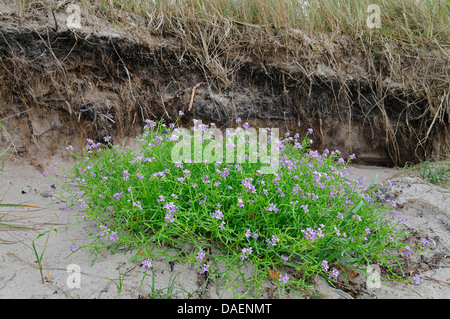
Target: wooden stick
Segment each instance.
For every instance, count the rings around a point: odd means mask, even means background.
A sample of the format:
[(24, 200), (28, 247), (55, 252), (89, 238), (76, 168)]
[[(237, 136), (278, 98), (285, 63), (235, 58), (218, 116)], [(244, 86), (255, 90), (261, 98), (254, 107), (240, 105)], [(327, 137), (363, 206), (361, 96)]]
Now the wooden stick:
[(188, 111), (190, 111), (192, 107), (194, 99), (196, 89), (202, 84), (204, 83), (202, 82), (201, 82), (197, 84), (193, 87), (190, 100)]

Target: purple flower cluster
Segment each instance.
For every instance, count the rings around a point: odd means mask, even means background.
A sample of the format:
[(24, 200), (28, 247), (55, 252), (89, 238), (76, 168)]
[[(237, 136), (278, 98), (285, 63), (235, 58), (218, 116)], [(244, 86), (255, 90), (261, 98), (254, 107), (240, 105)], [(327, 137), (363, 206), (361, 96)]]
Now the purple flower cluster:
[(416, 274), (412, 277), (411, 281), (412, 279), (412, 281), (415, 285), (419, 285), (421, 282), (422, 281), (419, 275), (417, 274)]
[(251, 178), (247, 177), (241, 181), (241, 185), (245, 186), (246, 187), (246, 191), (249, 192), (256, 193), (256, 191), (255, 186), (251, 184), (253, 180), (253, 178)]
[(279, 276), (279, 281), (285, 284), (287, 284), (289, 280), (289, 276), (286, 274), (283, 276), (281, 273)]
[(340, 273), (337, 269), (333, 267), (333, 268), (331, 272), (328, 277), (330, 279), (337, 280), (337, 279), (340, 274)]
[(221, 220), (224, 216), (221, 210), (220, 209), (221, 205), (220, 202), (217, 206), (217, 208), (213, 214), (212, 212), (212, 217), (217, 219)]
[(250, 229), (246, 229), (245, 237), (249, 238), (252, 237), (255, 239), (257, 239), (259, 237), (258, 233), (254, 232), (252, 235)]
[(151, 269), (152, 265), (152, 259), (148, 258), (142, 262), (142, 268), (145, 270)]
[(311, 228), (307, 228), (306, 230), (301, 229), (301, 231), (305, 234), (305, 238), (311, 241), (312, 244), (317, 238), (317, 237), (322, 238), (324, 237), (324, 235), (322, 231), (322, 228), (319, 228), (317, 231)]
[(414, 251), (409, 247), (411, 246), (406, 245), (404, 249), (402, 249), (403, 253), (406, 255), (410, 255), (414, 253)]
[(166, 219), (165, 226), (169, 225), (168, 224), (168, 222), (174, 222), (175, 218), (174, 219), (173, 213), (176, 213), (177, 209), (177, 206), (172, 202), (168, 202), (162, 207), (166, 210), (165, 221)]
[(267, 244), (267, 248), (269, 248), (271, 246), (277, 246), (275, 245), (279, 242), (279, 238), (277, 236), (273, 235), (272, 234), (272, 238), (266, 240)]
[(201, 249), (200, 248), (200, 252), (197, 253), (196, 260), (201, 262), (206, 257), (206, 253)]
[(153, 173), (152, 176), (155, 177), (159, 176), (162, 178), (160, 179), (165, 179), (166, 177), (166, 173), (170, 170), (166, 169), (165, 170), (158, 172)]
[(274, 203), (269, 203), (269, 206), (265, 207), (264, 209), (267, 211), (271, 211), (277, 213), (278, 211), (278, 209)]
[(75, 251), (79, 249), (79, 246), (77, 244), (73, 243), (72, 243), (69, 248), (71, 251)]
[(248, 258), (248, 255), (252, 253), (253, 251), (252, 247), (248, 247), (250, 248), (244, 248), (243, 247), (242, 252), (240, 256), (242, 260), (244, 260)]
[(432, 243), (434, 247), (436, 247), (436, 243), (433, 239), (421, 238), (420, 241), (421, 241), (424, 248), (426, 248), (430, 246), (431, 246)]
[[(336, 280), (339, 276), (340, 275), (339, 270), (333, 267), (333, 268), (328, 276), (329, 280), (330, 279)], [(327, 272), (331, 268), (328, 265), (328, 261), (324, 260), (323, 259), (321, 264), (324, 271)]]
[(100, 228), (99, 235), (101, 237), (105, 235), (109, 234), (110, 229), (105, 225), (104, 224), (100, 224), (99, 227)]
[(118, 238), (117, 231), (112, 231), (110, 236), (109, 239), (114, 242), (118, 241)]
[(129, 175), (130, 175), (128, 171), (129, 170), (125, 170), (121, 173), (123, 174), (123, 179), (124, 181), (128, 181), (129, 179)]
[(199, 273), (202, 274), (209, 271), (209, 264), (205, 263), (204, 264), (203, 266), (199, 268)]
[(92, 149), (99, 149), (99, 148), (101, 144), (100, 142), (98, 143), (94, 143), (93, 140), (89, 139), (87, 139), (88, 144), (87, 144), (85, 148), (88, 150), (87, 153), (93, 153)]

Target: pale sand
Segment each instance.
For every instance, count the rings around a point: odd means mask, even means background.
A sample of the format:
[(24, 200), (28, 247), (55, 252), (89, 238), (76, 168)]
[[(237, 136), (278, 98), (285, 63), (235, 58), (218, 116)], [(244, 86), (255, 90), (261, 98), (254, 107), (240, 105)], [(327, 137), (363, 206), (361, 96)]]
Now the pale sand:
[[(87, 223), (69, 225), (76, 222), (73, 211), (67, 213), (60, 210), (65, 206), (64, 202), (58, 201), (50, 202), (55, 198), (45, 197), (54, 182), (49, 177), (45, 177), (32, 166), (17, 162), (10, 162), (0, 174), (0, 197), (3, 203), (26, 204), (40, 207), (39, 209), (13, 210), (0, 221), (11, 220), (10, 223), (19, 224), (30, 228), (18, 229), (0, 227), (0, 298), (103, 298), (107, 299), (148, 297), (152, 290), (152, 278), (147, 276), (141, 288), (141, 266), (127, 261), (134, 253), (117, 254), (102, 253), (92, 266), (93, 257), (88, 249), (81, 249), (69, 257), (69, 247), (72, 242), (80, 243), (89, 237), (89, 233), (93, 228)], [(420, 273), (423, 282), (417, 286), (410, 283), (382, 283), (380, 288), (370, 289), (366, 288), (366, 278), (363, 274), (355, 278), (356, 286), (352, 287), (358, 298), (450, 298), (449, 244), (450, 240), (450, 190), (435, 186), (421, 179), (412, 173), (406, 174), (395, 169), (361, 166), (351, 166), (349, 179), (362, 175), (366, 176), (366, 185), (378, 174), (378, 181), (391, 179), (393, 186), (391, 194), (397, 194), (396, 201), (404, 207), (399, 210), (399, 215), (405, 220), (406, 226), (420, 237), (431, 237), (437, 241), (437, 247), (433, 249), (425, 256), (425, 260), (433, 264), (432, 269), (417, 257), (412, 259), (408, 269)], [(199, 298), (202, 294), (205, 281), (195, 268), (177, 263), (171, 265), (162, 258), (154, 260), (155, 288), (163, 295), (168, 292), (164, 289), (170, 286), (173, 279), (174, 297), (184, 298), (188, 297)], [(32, 242), (39, 234), (51, 229), (58, 229), (50, 234), (43, 258), (43, 272), (46, 284), (41, 284), (41, 278), (32, 246)], [(210, 282), (204, 294), (205, 298), (233, 298), (233, 291), (217, 286)], [(67, 280), (71, 274), (67, 270), (70, 264), (79, 265), (81, 272), (80, 277), (80, 288), (68, 287)], [(264, 285), (269, 292), (260, 296), (264, 298), (272, 297), (277, 283), (267, 281)], [(41, 253), (47, 235), (36, 241), (38, 252)], [(120, 294), (114, 283), (106, 278), (112, 279), (119, 285), (119, 267), (123, 286)], [(54, 171), (50, 163), (45, 168), (53, 176)], [(296, 297), (291, 292), (286, 298)], [(64, 167), (69, 168), (71, 163), (66, 163)], [(62, 175), (56, 175), (56, 179), (61, 179)], [(54, 162), (63, 162), (56, 158)], [(237, 289), (236, 293), (243, 293)]]

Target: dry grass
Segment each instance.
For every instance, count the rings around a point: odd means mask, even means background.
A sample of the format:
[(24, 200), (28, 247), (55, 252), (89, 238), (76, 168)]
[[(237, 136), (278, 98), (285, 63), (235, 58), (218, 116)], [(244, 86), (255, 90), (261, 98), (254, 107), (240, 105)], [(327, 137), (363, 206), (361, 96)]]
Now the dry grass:
[[(348, 118), (349, 130), (352, 121), (351, 110), (354, 99), (350, 86), (355, 77), (367, 86), (375, 100), (366, 102), (374, 106), (368, 110), (361, 110), (365, 118), (369, 118), (373, 109), (378, 110), (382, 117), (381, 128), (394, 163), (399, 162), (402, 140), (412, 140), (418, 157), (423, 159), (440, 153), (450, 145), (432, 145), (433, 141), (448, 141), (450, 110), (449, 42), (450, 4), (444, 0), (321, 0), (305, 2), (301, 1), (269, 0), (187, 0), (158, 1), (140, 0), (84, 0), (80, 3), (84, 17), (97, 16), (116, 24), (126, 20), (125, 15), (130, 13), (145, 17), (148, 33), (165, 38), (171, 38), (195, 59), (195, 64), (203, 71), (208, 86), (220, 90), (238, 85), (236, 74), (245, 62), (250, 59), (262, 65), (276, 64), (285, 68), (286, 77), (292, 76), (290, 70), (301, 71), (311, 85), (317, 82), (318, 64), (334, 71), (325, 74), (329, 79), (340, 83), (340, 89), (333, 92), (337, 99), (348, 99), (348, 107), (350, 114)], [(67, 6), (69, 1), (15, 0), (17, 14), (21, 15), (50, 7), (55, 10)], [(381, 16), (381, 29), (369, 29), (366, 23), (369, 4), (379, 4)], [(398, 117), (392, 117), (393, 99), (405, 106)]]
[[(101, 15), (106, 18), (117, 21), (124, 11), (132, 12), (148, 17), (152, 26), (156, 28), (166, 28), (174, 24), (181, 27), (183, 22), (209, 22), (213, 24), (234, 23), (250, 27), (260, 27), (267, 31), (293, 28), (313, 33), (318, 32), (330, 32), (334, 34), (349, 35), (355, 38), (387, 38), (405, 44), (422, 46), (426, 44), (445, 45), (449, 42), (450, 4), (445, 0), (319, 0), (314, 1), (280, 0), (124, 0), (83, 0), (79, 3), (84, 6), (84, 12)], [(15, 0), (15, 9), (17, 14), (22, 15), (30, 11), (51, 8), (56, 9), (66, 6), (70, 1)], [(370, 13), (366, 10), (371, 3), (380, 6), (381, 20), (381, 28), (375, 32), (367, 27), (366, 20)]]

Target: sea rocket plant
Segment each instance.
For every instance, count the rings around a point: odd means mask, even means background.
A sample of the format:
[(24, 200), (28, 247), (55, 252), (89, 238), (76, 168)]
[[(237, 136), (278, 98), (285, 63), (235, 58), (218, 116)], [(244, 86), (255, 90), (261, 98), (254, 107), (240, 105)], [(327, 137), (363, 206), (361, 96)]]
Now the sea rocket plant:
[[(145, 270), (151, 270), (154, 251), (148, 247), (158, 246), (183, 251), (175, 258), (195, 263), (200, 273), (212, 272), (215, 264), (226, 265), (221, 275), (233, 277), (244, 263), (253, 263), (258, 276), (275, 279), (279, 284), (307, 288), (309, 276), (318, 273), (332, 281), (337, 281), (346, 269), (358, 263), (365, 264), (367, 260), (377, 260), (388, 265), (391, 251), (397, 252), (402, 249), (404, 258), (418, 252), (418, 248), (403, 244), (404, 232), (395, 228), (401, 226), (394, 202), (385, 200), (379, 190), (390, 183), (374, 183), (370, 189), (363, 188), (362, 179), (350, 182), (346, 180), (348, 161), (344, 160), (339, 151), (325, 150), (322, 154), (309, 148), (315, 132), (309, 129), (302, 140), (299, 134), (287, 134), (283, 139), (275, 140), (268, 136), (268, 149), (277, 142), (280, 152), (278, 170), (272, 174), (264, 173), (260, 164), (249, 162), (252, 143), (245, 143), (244, 161), (226, 162), (195, 162), (195, 147), (202, 146), (201, 151), (214, 153), (214, 138), (206, 135), (197, 140), (194, 133), (188, 141), (194, 150), (193, 158), (180, 162), (173, 162), (171, 156), (174, 145), (178, 143), (173, 137), (174, 131), (180, 128), (178, 122), (167, 125), (162, 121), (146, 120), (142, 135), (136, 138), (140, 149), (134, 149), (111, 144), (111, 137), (104, 138), (105, 145), (88, 140), (87, 146), (76, 154), (73, 145), (66, 149), (77, 158), (77, 163), (67, 176), (79, 186), (77, 193), (66, 187), (62, 188), (69, 193), (68, 200), (85, 220), (94, 222), (97, 227), (92, 243), (88, 245), (97, 254), (104, 249), (127, 249), (138, 248), (144, 255), (137, 254), (132, 260), (141, 260)], [(191, 130), (204, 135), (216, 125), (201, 124)], [(241, 126), (238, 119), (234, 138), (238, 139), (241, 131), (250, 129), (248, 122)], [(224, 139), (223, 146), (238, 152), (235, 141)], [(423, 238), (420, 243), (421, 250), (435, 243), (430, 239)], [(276, 276), (269, 277), (267, 269), (279, 269)], [(206, 249), (214, 250), (206, 261)], [(69, 249), (78, 250), (78, 244), (74, 242)], [(198, 250), (187, 249), (189, 244), (202, 249)]]

